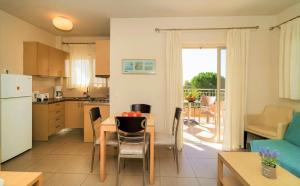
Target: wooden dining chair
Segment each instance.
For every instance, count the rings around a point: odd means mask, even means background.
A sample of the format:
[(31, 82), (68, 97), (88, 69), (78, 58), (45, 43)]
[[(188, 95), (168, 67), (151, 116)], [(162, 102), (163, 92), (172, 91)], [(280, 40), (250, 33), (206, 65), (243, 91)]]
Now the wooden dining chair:
[(142, 113), (150, 113), (151, 111), (151, 105), (145, 104), (132, 104), (131, 107), (131, 111), (140, 111)]
[(164, 133), (155, 132), (155, 139), (154, 144), (157, 146), (166, 146), (171, 147), (173, 151), (173, 155), (174, 159), (176, 162), (177, 173), (179, 173), (178, 154), (177, 141), (178, 129), (182, 111), (182, 108), (178, 108), (178, 106), (175, 110), (175, 112), (172, 127), (172, 134)]
[(115, 118), (116, 122), (116, 126), (118, 142), (119, 151), (118, 156), (117, 182), (117, 186), (119, 185), (120, 162), (121, 158), (124, 159), (128, 159), (134, 158), (143, 160), (143, 185), (146, 185), (146, 165), (147, 153), (149, 145), (149, 139), (146, 134), (147, 122), (147, 121), (146, 117), (117, 117)]
[[(90, 172), (93, 172), (94, 159), (96, 146), (101, 144), (99, 138), (97, 138), (96, 133), (96, 129), (95, 127), (96, 121), (100, 120), (101, 122), (101, 115), (99, 107), (93, 107), (95, 108), (91, 108), (89, 112), (90, 116), (91, 123), (93, 135), (93, 147), (92, 154), (91, 167)], [(115, 132), (114, 134), (108, 135), (107, 134), (106, 145), (111, 146), (117, 147), (118, 145), (118, 143), (117, 138)]]

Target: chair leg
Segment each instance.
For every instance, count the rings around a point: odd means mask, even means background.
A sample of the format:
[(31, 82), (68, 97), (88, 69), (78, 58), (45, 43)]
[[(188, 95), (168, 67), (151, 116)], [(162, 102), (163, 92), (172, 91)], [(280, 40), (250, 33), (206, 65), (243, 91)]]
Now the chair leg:
[(145, 156), (143, 159), (143, 186), (147, 185), (146, 184), (146, 175), (145, 162)]
[(116, 158), (118, 155), (118, 147), (114, 147), (114, 157)]
[(244, 131), (244, 149), (247, 149), (247, 136), (248, 132), (246, 131)]
[(148, 165), (149, 160), (148, 162), (149, 155), (148, 157), (148, 150), (145, 155), (146, 159), (145, 161), (146, 161), (145, 167), (146, 165), (146, 170), (150, 169), (149, 168), (149, 163)]
[(119, 181), (120, 167), (120, 157), (118, 156), (117, 170), (117, 180), (116, 185), (119, 186)]
[(176, 161), (177, 174), (179, 174), (179, 169), (178, 156), (178, 151), (177, 147), (175, 147)]
[(92, 155), (91, 166), (90, 172), (92, 173), (93, 171), (94, 160), (95, 152), (95, 145), (93, 145)]
[(175, 146), (172, 147), (173, 155), (174, 160), (176, 160), (176, 156), (175, 158), (176, 155), (175, 152), (176, 154), (175, 150)]

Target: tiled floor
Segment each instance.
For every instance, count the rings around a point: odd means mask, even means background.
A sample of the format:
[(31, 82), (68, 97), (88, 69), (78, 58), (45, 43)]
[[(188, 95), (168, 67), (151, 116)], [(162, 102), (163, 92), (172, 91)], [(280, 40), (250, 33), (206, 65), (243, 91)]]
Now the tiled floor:
[[(108, 149), (107, 161), (107, 167), (108, 177), (104, 183), (99, 182), (99, 163), (97, 154), (95, 160), (94, 173), (89, 173), (92, 145), (89, 143), (83, 143), (83, 135), (81, 130), (66, 130), (54, 136), (47, 142), (35, 142), (32, 150), (28, 151), (17, 157), (9, 161), (2, 164), (2, 170), (17, 171), (41, 171), (44, 173), (45, 183), (46, 186), (81, 186), (115, 185), (116, 177), (116, 167), (117, 161), (113, 154), (113, 149)], [(216, 167), (217, 147), (208, 143), (203, 143), (200, 141), (192, 141), (186, 140), (183, 150), (180, 154), (180, 165), (181, 169), (179, 174), (176, 173), (176, 168), (171, 151), (167, 148), (155, 148), (155, 185), (168, 186), (216, 186), (217, 167)], [(142, 185), (142, 163), (138, 160), (128, 160), (126, 164), (126, 168), (121, 170), (121, 186), (137, 186)]]

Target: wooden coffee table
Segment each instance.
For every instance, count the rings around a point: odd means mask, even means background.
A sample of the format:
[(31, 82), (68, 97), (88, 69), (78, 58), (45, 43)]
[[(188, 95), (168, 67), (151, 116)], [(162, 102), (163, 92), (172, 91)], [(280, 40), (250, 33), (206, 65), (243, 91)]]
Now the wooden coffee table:
[[(260, 158), (258, 153), (250, 152), (220, 152), (218, 155), (218, 186), (226, 185), (231, 186), (239, 185), (252, 186), (300, 186), (300, 179), (290, 173), (286, 170), (279, 166), (277, 166), (277, 179), (270, 179), (265, 177), (261, 175), (261, 163)], [(232, 176), (223, 176), (223, 164), (232, 172)]]
[(43, 184), (43, 179), (42, 172), (16, 172), (4, 171), (0, 171), (0, 178), (4, 179), (5, 184), (3, 185), (8, 186), (42, 186)]

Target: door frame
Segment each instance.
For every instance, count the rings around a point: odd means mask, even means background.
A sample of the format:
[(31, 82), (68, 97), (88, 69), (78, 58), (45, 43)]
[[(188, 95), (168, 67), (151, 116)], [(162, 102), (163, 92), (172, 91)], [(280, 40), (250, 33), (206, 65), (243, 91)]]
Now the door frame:
[[(220, 44), (220, 43), (218, 44), (184, 44), (182, 45), (182, 49), (217, 49), (217, 87), (216, 94), (217, 92), (216, 98), (217, 102), (216, 103), (217, 112), (216, 121), (216, 137), (215, 139), (217, 143), (222, 142), (221, 138), (220, 140), (221, 132), (221, 109), (221, 100), (220, 102), (221, 94), (221, 59), (222, 61), (221, 55), (221, 51), (225, 49), (227, 49), (226, 48), (225, 44)], [(226, 90), (226, 84), (225, 86), (225, 92)]]

